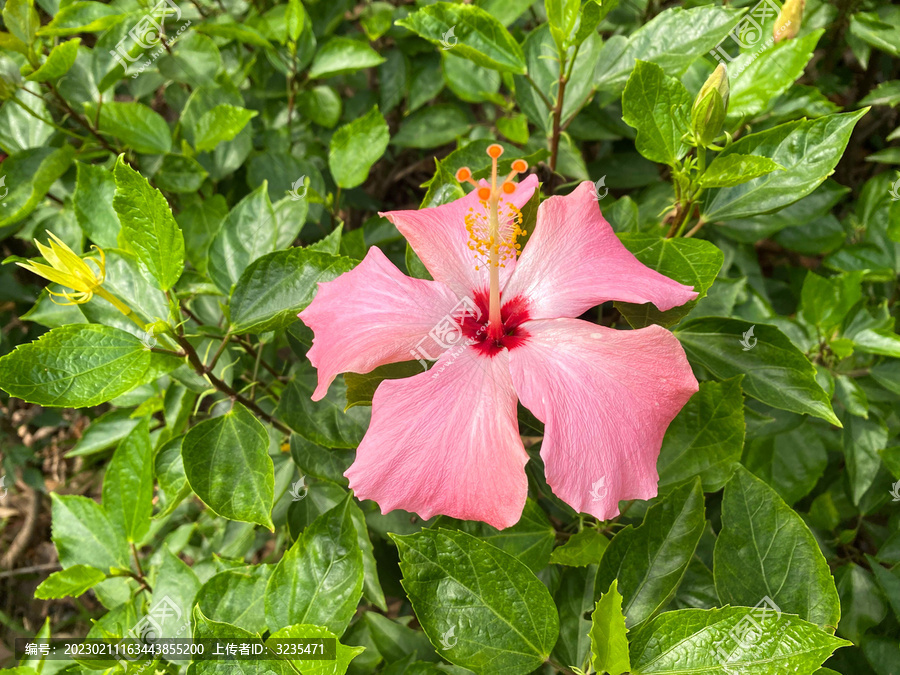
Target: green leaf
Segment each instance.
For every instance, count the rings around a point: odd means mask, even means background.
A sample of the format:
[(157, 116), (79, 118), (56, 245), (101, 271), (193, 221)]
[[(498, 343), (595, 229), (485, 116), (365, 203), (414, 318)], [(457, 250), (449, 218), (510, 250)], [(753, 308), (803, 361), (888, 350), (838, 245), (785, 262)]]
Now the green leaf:
[(550, 557), (550, 563), (569, 566), (585, 566), (599, 564), (604, 552), (608, 546), (609, 541), (604, 534), (593, 528), (587, 527), (580, 532), (574, 534), (562, 545), (554, 549)]
[(115, 167), (116, 193), (112, 203), (121, 224), (120, 236), (136, 254), (143, 267), (156, 282), (160, 290), (167, 291), (179, 280), (184, 268), (184, 239), (165, 198), (139, 173), (128, 166), (121, 157)]
[(403, 379), (423, 372), (423, 368), (418, 362), (412, 361), (381, 365), (368, 373), (363, 374), (355, 373), (344, 373), (344, 379), (346, 386), (347, 408), (359, 405), (366, 406), (371, 406), (374, 393), (381, 382), (387, 379)]
[(295, 369), (295, 377), (285, 390), (275, 414), (293, 430), (312, 442), (330, 448), (357, 448), (367, 428), (371, 413), (369, 407), (357, 406), (348, 409), (345, 383), (339, 378), (331, 384), (325, 397), (319, 401), (312, 401), (311, 396), (316, 386), (317, 378), (316, 372), (311, 366), (304, 364)]
[(347, 189), (359, 186), (368, 178), (370, 169), (382, 156), (388, 147), (389, 139), (389, 128), (383, 116), (376, 105), (366, 114), (339, 128), (332, 136), (329, 149), (328, 164), (337, 185)]
[(34, 598), (39, 599), (57, 599), (67, 597), (78, 597), (106, 578), (106, 574), (93, 567), (78, 564), (52, 574), (39, 585), (35, 591)]
[(851, 415), (845, 417), (846, 427), (843, 436), (844, 453), (853, 504), (859, 505), (866, 491), (872, 486), (876, 479), (882, 464), (880, 452), (887, 447), (890, 436), (887, 426), (877, 418), (864, 419)]
[(76, 565), (86, 565), (105, 572), (114, 567), (129, 569), (130, 555), (127, 542), (120, 532), (113, 524), (102, 507), (94, 501), (86, 497), (75, 495), (62, 496), (51, 492), (52, 508), (52, 539), (58, 553), (60, 564), (67, 568)]
[[(187, 670), (187, 675), (296, 675), (289, 663), (280, 658), (264, 659), (242, 659), (238, 657), (226, 659), (211, 659), (192, 661)], [(214, 621), (206, 617), (200, 608), (195, 606), (192, 613), (193, 635), (194, 640), (213, 639), (253, 642), (258, 641), (262, 643), (260, 636), (228, 623)]]
[(269, 441), (266, 429), (250, 411), (237, 402), (229, 413), (197, 424), (185, 436), (182, 446), (182, 455), (186, 477), (193, 491), (213, 512), (229, 519), (259, 524), (274, 530), (271, 518), (274, 495), (274, 465), (268, 453)]
[(154, 181), (161, 190), (177, 193), (193, 193), (200, 189), (208, 173), (199, 162), (191, 157), (184, 155), (169, 154), (164, 157), (158, 172), (154, 176)]
[(74, 212), (79, 225), (87, 236), (99, 246), (108, 248), (117, 246), (117, 239), (120, 228), (119, 218), (113, 206), (113, 201), (116, 189), (115, 177), (112, 172), (100, 166), (78, 162), (76, 166), (77, 174), (75, 190), (72, 202)]
[(149, 431), (149, 418), (145, 417), (119, 444), (105, 473), (102, 491), (103, 506), (114, 523), (129, 542), (140, 542), (149, 531), (152, 510), (153, 488), (153, 453)]
[[(138, 102), (127, 102), (109, 101), (102, 104), (99, 114), (99, 131), (119, 139), (128, 147), (139, 153), (154, 154), (164, 154), (171, 151), (171, 133), (165, 119), (152, 109)], [(97, 110), (93, 105), (88, 105), (88, 113), (91, 119), (96, 119)]]
[(720, 382), (700, 382), (700, 389), (688, 402), (669, 426), (664, 439), (657, 464), (660, 487), (678, 484), (699, 475), (705, 492), (715, 492), (722, 488), (732, 475), (735, 466), (740, 460), (744, 442), (745, 424), (741, 385), (742, 375)]
[(290, 248), (265, 255), (252, 262), (243, 273), (235, 287), (231, 300), (231, 312), (232, 332), (236, 334), (264, 332), (283, 328), (297, 320), (297, 314), (311, 302), (317, 291), (318, 283), (332, 280), (353, 268), (357, 261), (305, 248)]
[(747, 52), (738, 57), (733, 64), (729, 64), (729, 70), (740, 74), (729, 79), (730, 86), (728, 108), (728, 117), (734, 119), (748, 118), (764, 111), (780, 95), (786, 91), (801, 76), (815, 49), (825, 29), (819, 29), (801, 37), (782, 41), (758, 54)]
[(478, 672), (489, 672), (503, 675), (524, 675), (539, 667), (548, 657), (558, 637), (559, 623), (556, 609), (546, 588), (525, 565), (497, 548), (463, 532), (430, 529), (406, 536), (391, 535), (399, 550), (403, 584), (419, 622), (441, 655), (457, 665)]
[(92, 324), (69, 324), (44, 333), (37, 341), (21, 345), (0, 359), (0, 388), (13, 396), (35, 404), (53, 407), (91, 407), (108, 401), (145, 382), (152, 369), (151, 351), (143, 342), (133, 335), (117, 328)]
[(226, 292), (230, 292), (232, 285), (236, 283), (248, 265), (258, 258), (274, 250), (277, 234), (275, 214), (268, 196), (267, 182), (264, 183), (234, 206), (223, 221), (209, 251), (208, 269), (209, 275), (220, 289)]
[(637, 131), (636, 150), (649, 160), (673, 166), (685, 155), (689, 147), (682, 139), (688, 130), (688, 122), (691, 103), (691, 97), (684, 85), (677, 79), (666, 76), (662, 68), (654, 63), (638, 60), (624, 90), (622, 97), (622, 120)]
[(699, 178), (698, 185), (703, 188), (714, 188), (729, 187), (739, 185), (782, 168), (770, 158), (753, 155), (730, 154), (717, 156)]
[(362, 554), (357, 544), (357, 532), (352, 518), (351, 503), (352, 497), (349, 493), (342, 502), (313, 521), (285, 554), (270, 577), (265, 594), (265, 608), (269, 630), (278, 630), (294, 624), (306, 623), (322, 626), (340, 636), (350, 623), (362, 595), (363, 583), (363, 567)]
[(119, 8), (100, 2), (82, 0), (67, 4), (59, 9), (55, 14), (52, 21), (38, 30), (38, 35), (51, 37), (55, 36), (76, 35), (81, 33), (100, 32), (119, 22), (127, 16)]
[(276, 650), (275, 643), (279, 640), (312, 639), (318, 638), (335, 639), (336, 643), (336, 658), (331, 660), (293, 658), (289, 660), (302, 675), (343, 675), (355, 657), (365, 651), (365, 647), (359, 646), (346, 646), (337, 639), (338, 635), (324, 627), (308, 624), (298, 624), (283, 628), (275, 632), (267, 639), (266, 643), (271, 649)]
[(2, 210), (4, 214), (0, 219), (0, 236), (5, 236), (18, 227), (13, 227), (30, 215), (45, 196), (51, 187), (69, 168), (75, 154), (75, 149), (70, 145), (65, 145), (61, 148), (43, 147), (30, 149), (10, 155), (3, 163), (3, 168), (8, 195), (3, 199)]
[(638, 59), (655, 63), (663, 67), (667, 75), (679, 78), (694, 61), (715, 47), (735, 26), (745, 11), (711, 6), (688, 9), (677, 7), (664, 10), (637, 30), (628, 38), (617, 36), (607, 41), (601, 51), (595, 72), (597, 88), (618, 92), (625, 84)]
[(632, 671), (629, 656), (626, 622), (622, 609), (623, 598), (617, 588), (617, 580), (613, 580), (608, 592), (604, 593), (597, 602), (592, 615), (590, 634), (591, 642), (592, 666), (599, 673), (609, 673), (609, 675), (620, 675)]
[(333, 128), (340, 120), (343, 105), (342, 100), (335, 90), (327, 86), (321, 85), (307, 89), (298, 94), (296, 102), (297, 108), (300, 113), (315, 123), (326, 128)]
[(265, 598), (265, 590), (273, 569), (271, 565), (259, 565), (222, 571), (209, 578), (197, 592), (195, 603), (205, 615), (213, 620), (231, 624), (253, 633), (261, 634), (266, 631)]
[(646, 673), (671, 674), (691, 672), (707, 675), (727, 675), (738, 672), (742, 675), (771, 675), (775, 673), (793, 673), (797, 675), (812, 675), (835, 649), (851, 644), (823, 631), (806, 621), (769, 609), (764, 614), (762, 608), (727, 607), (722, 609), (688, 609), (666, 612), (633, 632), (631, 636), (630, 653), (633, 674), (642, 675)]
[(774, 490), (745, 469), (739, 467), (725, 489), (722, 507), (722, 529), (716, 541), (713, 567), (716, 589), (721, 603), (754, 606), (765, 597), (770, 598), (784, 612), (795, 614), (832, 632), (839, 622), (841, 612), (839, 598), (827, 563), (814, 537), (800, 516), (783, 502)]
[[(156, 619), (160, 626), (158, 636), (172, 638), (186, 638), (191, 635), (190, 619), (196, 596), (201, 584), (194, 570), (169, 550), (168, 546), (163, 545), (158, 553), (162, 558), (153, 588), (151, 607), (168, 605), (173, 611), (157, 613)], [(180, 615), (174, 610), (173, 605), (180, 610)]]
[(618, 578), (618, 586), (625, 602), (623, 609), (628, 627), (636, 626), (658, 613), (674, 595), (692, 557), (705, 525), (704, 502), (700, 482), (697, 478), (690, 483), (673, 490), (669, 495), (649, 508), (642, 524), (636, 528), (629, 526), (617, 533), (610, 543), (601, 561), (597, 577), (596, 589), (609, 588), (613, 581)]
[(691, 361), (705, 367), (718, 378), (723, 379), (744, 375), (743, 388), (748, 395), (778, 409), (819, 417), (837, 426), (842, 426), (832, 410), (829, 398), (818, 383), (814, 366), (777, 327), (765, 324), (754, 324), (736, 319), (711, 317), (692, 320), (681, 325), (675, 332)]
[(851, 272), (826, 278), (809, 271), (805, 277), (801, 293), (800, 315), (806, 323), (819, 329), (824, 337), (830, 337), (832, 333), (841, 323), (853, 307), (862, 297), (862, 272)]
[(864, 109), (856, 112), (830, 115), (811, 120), (798, 120), (740, 138), (722, 152), (717, 159), (734, 154), (753, 155), (769, 158), (785, 169), (773, 172), (737, 186), (715, 189), (704, 202), (701, 212), (704, 221), (730, 220), (774, 211), (799, 200), (812, 192), (832, 173), (843, 153), (855, 124), (869, 109)]
[(724, 255), (720, 249), (710, 242), (698, 239), (673, 238), (665, 239), (655, 235), (626, 233), (618, 236), (623, 244), (643, 264), (681, 283), (691, 286), (699, 294), (697, 299), (662, 313), (652, 303), (638, 304), (619, 302), (614, 303), (632, 327), (640, 328), (653, 324), (668, 326), (676, 323), (689, 313), (712, 285), (724, 261)]
[(234, 139), (258, 113), (248, 109), (227, 104), (220, 104), (205, 112), (197, 121), (194, 138), (194, 147), (199, 152), (206, 152), (214, 150), (220, 143)]
[(504, 72), (524, 74), (526, 70), (522, 49), (501, 23), (484, 9), (472, 5), (449, 3), (436, 3), (422, 8), (397, 23), (444, 49), (452, 49), (455, 56), (466, 58), (483, 67)]
[(40, 26), (40, 19), (35, 9), (33, 0), (7, 0), (2, 12), (3, 23), (10, 32), (28, 46), (34, 42), (35, 36)]
[(458, 106), (453, 104), (438, 104), (419, 109), (403, 121), (398, 132), (391, 140), (391, 144), (402, 147), (429, 149), (452, 142), (467, 132), (471, 124), (468, 114)]
[(160, 504), (163, 508), (154, 518), (163, 518), (169, 514), (186, 498), (191, 494), (191, 488), (186, 478), (181, 451), (184, 436), (179, 436), (165, 444), (157, 453), (155, 460), (155, 475), (161, 495)]
[(58, 79), (67, 73), (73, 66), (77, 55), (80, 38), (75, 38), (55, 45), (44, 63), (36, 70), (25, 78), (30, 81), (45, 82)]
[(317, 52), (308, 73), (309, 79), (322, 79), (377, 66), (384, 62), (383, 58), (367, 44), (361, 41), (343, 37), (333, 37), (324, 44)]
[(435, 520), (432, 527), (452, 528), (462, 531), (490, 544), (511, 555), (527, 566), (537, 575), (548, 565), (555, 536), (555, 532), (542, 508), (533, 499), (527, 499), (519, 522), (501, 531), (483, 522), (455, 520), (444, 515)]

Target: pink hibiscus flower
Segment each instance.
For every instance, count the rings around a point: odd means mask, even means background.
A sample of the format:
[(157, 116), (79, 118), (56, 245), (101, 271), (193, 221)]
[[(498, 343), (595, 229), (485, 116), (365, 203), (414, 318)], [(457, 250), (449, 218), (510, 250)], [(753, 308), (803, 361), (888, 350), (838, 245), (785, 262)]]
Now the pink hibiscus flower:
[[(437, 360), (432, 369), (406, 379), (383, 380), (373, 396), (371, 423), (346, 474), (357, 497), (377, 501), (383, 513), (400, 508), (428, 518), (438, 514), (483, 521), (502, 529), (518, 522), (527, 497), (526, 453), (517, 428), (517, 400), (546, 425), (541, 450), (547, 481), (555, 494), (575, 509), (605, 520), (618, 514), (619, 500), (651, 498), (657, 494), (656, 460), (668, 425), (698, 387), (679, 341), (659, 325), (636, 330), (616, 330), (575, 318), (605, 301), (650, 302), (663, 311), (696, 298), (695, 291), (642, 265), (620, 242), (600, 211), (591, 182), (583, 182), (570, 195), (549, 197), (538, 208), (536, 226), (520, 257), (521, 212), (538, 185), (534, 174), (517, 184), (510, 180), (528, 166), (517, 159), (507, 180), (497, 182), (497, 160), (503, 149), (498, 144), (489, 148), (493, 166), (491, 183), (483, 182), (465, 197), (440, 207), (385, 213), (415, 250), (434, 280), (407, 278), (374, 246), (354, 270), (320, 285), (314, 301), (299, 316), (316, 335), (308, 355), (319, 374), (313, 400), (321, 399), (336, 376), (343, 372), (366, 373), (381, 365), (415, 359), (426, 353)], [(456, 178), (473, 183), (469, 169), (461, 169)]]

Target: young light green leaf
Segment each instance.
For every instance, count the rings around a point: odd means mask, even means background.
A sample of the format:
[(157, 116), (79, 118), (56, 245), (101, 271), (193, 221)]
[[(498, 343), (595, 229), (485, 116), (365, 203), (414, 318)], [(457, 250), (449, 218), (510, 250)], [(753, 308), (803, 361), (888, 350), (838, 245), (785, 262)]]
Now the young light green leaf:
[(48, 192), (52, 184), (68, 170), (75, 155), (75, 149), (69, 144), (60, 148), (48, 147), (33, 148), (16, 153), (4, 160), (3, 165), (7, 195), (3, 200), (3, 213), (0, 217), (0, 236), (6, 236), (12, 231), (16, 230), (24, 219), (31, 214)]
[(120, 8), (100, 2), (89, 0), (78, 0), (60, 7), (48, 24), (39, 28), (38, 34), (46, 37), (73, 35), (102, 31), (119, 22), (127, 16)]
[(597, 602), (593, 612), (590, 633), (591, 642), (592, 664), (597, 672), (612, 675), (622, 675), (631, 671), (625, 616), (622, 612), (623, 597), (617, 590), (617, 580), (613, 580), (608, 592), (604, 593)]
[(44, 63), (25, 79), (37, 82), (45, 82), (58, 79), (67, 73), (74, 64), (77, 55), (80, 38), (75, 38), (56, 45), (51, 51)]
[(113, 207), (118, 215), (121, 226), (120, 236), (136, 254), (143, 267), (156, 282), (160, 290), (167, 291), (178, 281), (184, 268), (184, 239), (165, 198), (161, 193), (150, 185), (146, 178), (129, 166), (120, 158), (115, 167), (116, 192), (113, 201)]
[(850, 644), (801, 619), (767, 607), (767, 612), (749, 607), (728, 607), (721, 609), (684, 609), (665, 613), (634, 631), (631, 636), (630, 657), (633, 674), (655, 673), (660, 675), (693, 672), (709, 675), (727, 675), (738, 672), (742, 675), (769, 675), (788, 672), (800, 675), (811, 675), (838, 648)]
[(366, 114), (339, 128), (331, 138), (328, 159), (329, 167), (338, 186), (349, 189), (360, 185), (368, 178), (370, 169), (382, 156), (388, 147), (389, 139), (389, 130), (386, 122), (376, 105)]
[(674, 595), (692, 557), (705, 525), (705, 510), (700, 480), (695, 480), (674, 490), (667, 497), (650, 507), (641, 525), (633, 529), (629, 527), (619, 531), (610, 543), (601, 561), (597, 577), (597, 589), (608, 588), (616, 578), (625, 602), (623, 610), (629, 627), (640, 624), (658, 613)]
[(237, 136), (257, 113), (249, 109), (222, 103), (204, 113), (197, 122), (194, 139), (194, 147), (199, 152), (208, 152), (214, 150), (220, 143), (231, 140)]
[(754, 606), (768, 596), (783, 612), (793, 613), (829, 631), (836, 629), (841, 614), (839, 598), (828, 566), (815, 538), (800, 516), (784, 503), (774, 490), (742, 467), (738, 468), (726, 486), (722, 508), (722, 530), (716, 540), (713, 571), (717, 593), (723, 604)]
[(37, 341), (21, 345), (0, 359), (0, 388), (13, 396), (35, 404), (52, 407), (91, 407), (106, 402), (144, 382), (151, 373), (151, 352), (143, 342), (133, 335), (117, 328), (92, 324), (71, 324), (56, 328), (42, 335)]
[(149, 431), (149, 418), (145, 417), (119, 444), (107, 469), (104, 478), (102, 490), (102, 503), (112, 522), (117, 526), (128, 541), (134, 543), (139, 543), (148, 532), (152, 513), (153, 485), (153, 476), (152, 449)]
[(748, 395), (776, 408), (802, 414), (809, 414), (840, 426), (840, 421), (834, 414), (829, 398), (816, 380), (815, 368), (797, 347), (775, 326), (764, 324), (754, 324), (736, 319), (717, 317), (690, 320), (674, 331), (692, 361), (704, 366), (717, 377), (723, 379), (744, 375), (743, 388)]
[(34, 0), (7, 0), (2, 12), (3, 22), (7, 30), (28, 46), (34, 42), (35, 36), (40, 26), (40, 19), (34, 7)]
[(599, 564), (604, 552), (610, 543), (606, 536), (596, 529), (587, 527), (580, 532), (574, 534), (562, 545), (554, 549), (550, 557), (550, 563), (555, 564), (580, 567)]
[(636, 148), (648, 160), (673, 166), (687, 153), (689, 147), (682, 139), (687, 132), (691, 103), (691, 97), (684, 85), (679, 80), (667, 76), (661, 67), (654, 63), (638, 60), (624, 90), (622, 97), (622, 119), (637, 131)]
[(559, 625), (557, 612), (549, 592), (526, 566), (501, 550), (463, 532), (430, 529), (406, 536), (391, 535), (399, 550), (403, 584), (420, 624), (441, 655), (457, 665), (478, 672), (489, 671), (506, 675), (525, 675), (541, 665), (548, 657), (558, 637)]
[(753, 155), (730, 154), (716, 157), (705, 171), (699, 176), (698, 185), (703, 188), (718, 188), (738, 185), (783, 168), (770, 158)]
[(503, 72), (524, 74), (526, 70), (522, 49), (501, 23), (485, 10), (473, 5), (450, 3), (436, 3), (422, 8), (397, 23), (416, 33), (421, 37), (445, 49), (452, 49), (455, 55), (468, 59), (481, 66)]
[(274, 497), (274, 465), (268, 453), (269, 441), (265, 428), (251, 412), (238, 403), (225, 415), (207, 420), (193, 427), (184, 438), (182, 452), (185, 474), (193, 491), (213, 512), (229, 519), (259, 524), (274, 530), (271, 515)]
[(323, 626), (337, 635), (343, 634), (355, 612), (362, 594), (363, 584), (363, 567), (362, 554), (357, 544), (357, 533), (350, 506), (352, 496), (348, 493), (343, 501), (314, 520), (284, 556), (270, 577), (265, 594), (266, 619), (270, 630), (277, 630), (299, 623), (308, 623)]
[(52, 574), (39, 585), (35, 591), (35, 599), (57, 599), (67, 597), (78, 597), (107, 577), (105, 573), (93, 567), (78, 564)]
[[(297, 675), (288, 662), (280, 658), (264, 659), (243, 659), (238, 657), (227, 659), (193, 660), (187, 670), (187, 675)], [(228, 623), (218, 622), (206, 617), (199, 607), (195, 606), (192, 613), (193, 637), (196, 640), (210, 639), (227, 640), (231, 639), (249, 643), (257, 640), (262, 643), (260, 636)]]

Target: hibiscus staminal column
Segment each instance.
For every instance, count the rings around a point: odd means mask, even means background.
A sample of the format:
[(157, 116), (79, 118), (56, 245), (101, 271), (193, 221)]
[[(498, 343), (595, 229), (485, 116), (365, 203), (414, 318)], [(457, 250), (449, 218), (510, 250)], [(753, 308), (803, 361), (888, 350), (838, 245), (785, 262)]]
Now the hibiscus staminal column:
[(491, 175), (490, 186), (480, 185), (473, 180), (471, 170), (465, 166), (457, 171), (456, 178), (461, 182), (467, 182), (475, 186), (482, 208), (481, 212), (471, 207), (465, 218), (466, 228), (470, 234), (469, 248), (473, 251), (478, 262), (477, 269), (484, 263), (489, 266), (489, 299), (488, 338), (499, 341), (503, 334), (501, 311), (500, 268), (505, 266), (506, 261), (517, 256), (522, 245), (516, 239), (528, 233), (521, 229), (522, 215), (517, 207), (504, 199), (504, 195), (512, 195), (517, 190), (512, 178), (528, 169), (525, 160), (517, 159), (512, 164), (510, 173), (502, 182), (498, 181), (498, 159), (503, 153), (503, 147), (493, 143), (486, 150), (491, 159)]

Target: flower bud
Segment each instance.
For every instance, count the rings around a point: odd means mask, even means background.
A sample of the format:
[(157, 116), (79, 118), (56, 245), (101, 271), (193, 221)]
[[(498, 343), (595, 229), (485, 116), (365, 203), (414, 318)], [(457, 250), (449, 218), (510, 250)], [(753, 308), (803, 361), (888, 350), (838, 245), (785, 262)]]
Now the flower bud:
[(721, 63), (704, 84), (696, 98), (691, 111), (691, 128), (696, 142), (704, 147), (710, 144), (721, 132), (724, 125), (729, 95), (729, 84), (725, 66)]
[(786, 0), (774, 24), (773, 31), (773, 38), (776, 43), (785, 40), (794, 38), (799, 32), (802, 22), (802, 18), (805, 5), (805, 0)]

